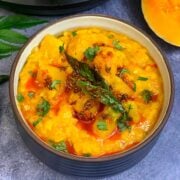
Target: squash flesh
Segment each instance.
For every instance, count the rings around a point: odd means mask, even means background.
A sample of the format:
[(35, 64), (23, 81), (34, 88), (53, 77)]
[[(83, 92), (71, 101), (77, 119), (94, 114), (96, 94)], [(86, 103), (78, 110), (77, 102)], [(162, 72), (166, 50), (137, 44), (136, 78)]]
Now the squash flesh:
[(145, 18), (148, 24), (153, 31), (160, 37), (171, 44), (178, 46), (180, 46), (180, 1), (178, 0), (142, 0), (142, 10)]

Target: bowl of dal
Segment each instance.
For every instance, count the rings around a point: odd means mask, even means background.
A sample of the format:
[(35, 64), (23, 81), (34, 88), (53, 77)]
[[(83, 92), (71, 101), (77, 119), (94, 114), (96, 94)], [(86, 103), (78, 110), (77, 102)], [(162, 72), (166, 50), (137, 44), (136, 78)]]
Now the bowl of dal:
[(172, 107), (174, 92), (173, 76), (170, 67), (166, 58), (162, 52), (154, 42), (143, 32), (137, 28), (121, 20), (115, 18), (98, 15), (80, 15), (61, 19), (41, 30), (31, 38), (18, 54), (12, 67), (10, 81), (10, 98), (15, 115), (18, 128), (24, 141), (31, 151), (43, 162), (52, 168), (65, 174), (91, 177), (106, 176), (121, 172), (134, 165), (147, 155), (157, 140), (170, 114)]

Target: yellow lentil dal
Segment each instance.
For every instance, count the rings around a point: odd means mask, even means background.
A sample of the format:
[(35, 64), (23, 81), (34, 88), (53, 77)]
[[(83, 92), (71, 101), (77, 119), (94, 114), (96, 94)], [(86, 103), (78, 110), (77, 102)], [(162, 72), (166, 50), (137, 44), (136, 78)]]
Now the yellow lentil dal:
[[(47, 35), (45, 36), (38, 47), (35, 47), (29, 56), (20, 74), (18, 88), (18, 93), (17, 98), (21, 112), (31, 128), (40, 138), (58, 151), (74, 154), (80, 156), (93, 157), (97, 157), (123, 151), (141, 142), (153, 127), (157, 120), (160, 112), (163, 100), (163, 93), (162, 80), (157, 66), (149, 54), (146, 48), (124, 35), (98, 28), (85, 28), (62, 32), (61, 36)], [(108, 85), (113, 96), (126, 111), (122, 118), (123, 113), (115, 111), (111, 106), (101, 102), (97, 98), (76, 86), (76, 81), (79, 81), (79, 77), (72, 67), (68, 62), (66, 53), (77, 60), (86, 64), (100, 74)]]

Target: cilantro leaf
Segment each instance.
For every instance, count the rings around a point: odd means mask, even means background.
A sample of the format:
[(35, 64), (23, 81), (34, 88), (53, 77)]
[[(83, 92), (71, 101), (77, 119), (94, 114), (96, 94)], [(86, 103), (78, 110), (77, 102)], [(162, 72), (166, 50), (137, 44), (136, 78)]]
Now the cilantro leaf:
[(38, 114), (38, 115), (43, 117), (49, 112), (50, 108), (50, 103), (46, 100), (43, 98), (42, 98), (41, 102), (37, 105), (36, 110)]
[(97, 128), (100, 130), (104, 131), (108, 130), (107, 127), (107, 123), (104, 121), (98, 121), (97, 124)]
[(147, 81), (149, 79), (147, 77), (143, 77), (139, 76), (138, 79), (138, 80), (143, 81)]
[(119, 50), (123, 50), (123, 48), (120, 44), (119, 40), (113, 40), (113, 43), (112, 43), (115, 49)]
[(99, 46), (94, 46), (96, 47), (90, 47), (85, 50), (84, 55), (89, 61), (92, 61), (93, 60), (100, 49)]
[(18, 93), (17, 96), (17, 101), (19, 102), (23, 102), (24, 100), (24, 96), (20, 93)]
[(51, 86), (50, 84), (51, 89), (56, 89), (56, 85), (60, 84), (62, 82), (59, 80), (54, 80), (51, 84)]
[(143, 97), (144, 102), (147, 104), (152, 100), (153, 93), (150, 91), (146, 89), (144, 90), (139, 94)]

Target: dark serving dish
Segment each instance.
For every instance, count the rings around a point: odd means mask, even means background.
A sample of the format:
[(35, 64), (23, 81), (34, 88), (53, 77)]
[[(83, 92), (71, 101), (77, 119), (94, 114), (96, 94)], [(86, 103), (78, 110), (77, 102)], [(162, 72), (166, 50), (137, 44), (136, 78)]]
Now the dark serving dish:
[[(80, 16), (72, 16), (60, 20), (47, 26), (47, 27), (41, 30), (29, 40), (21, 50), (17, 56), (12, 67), (10, 79), (10, 98), (13, 110), (15, 114), (18, 129), (25, 143), (34, 154), (43, 162), (52, 168), (62, 173), (78, 176), (96, 177), (101, 176), (106, 176), (121, 172), (131, 167), (144, 158), (155, 144), (162, 130), (168, 119), (172, 108), (174, 96), (174, 85), (173, 76), (168, 62), (162, 51), (157, 46), (145, 33), (133, 26), (121, 20), (109, 17), (97, 15), (84, 15)], [(86, 27), (93, 26), (100, 27), (125, 34), (135, 40), (144, 45), (148, 49), (150, 54), (155, 61), (160, 71), (164, 84), (164, 103), (157, 122), (152, 130), (146, 138), (139, 144), (124, 152), (97, 158), (93, 158), (80, 157), (68, 154), (62, 152), (58, 152), (39, 139), (31, 129), (23, 118), (16, 101), (17, 89), (19, 74), (28, 56), (33, 48), (37, 46), (44, 36), (49, 33), (57, 35), (65, 30), (81, 27)]]
[(30, 14), (39, 15), (52, 15), (65, 14), (69, 14), (92, 8), (108, 0), (52, 0), (35, 0), (31, 1), (23, 0), (0, 0), (0, 6), (20, 13)]

